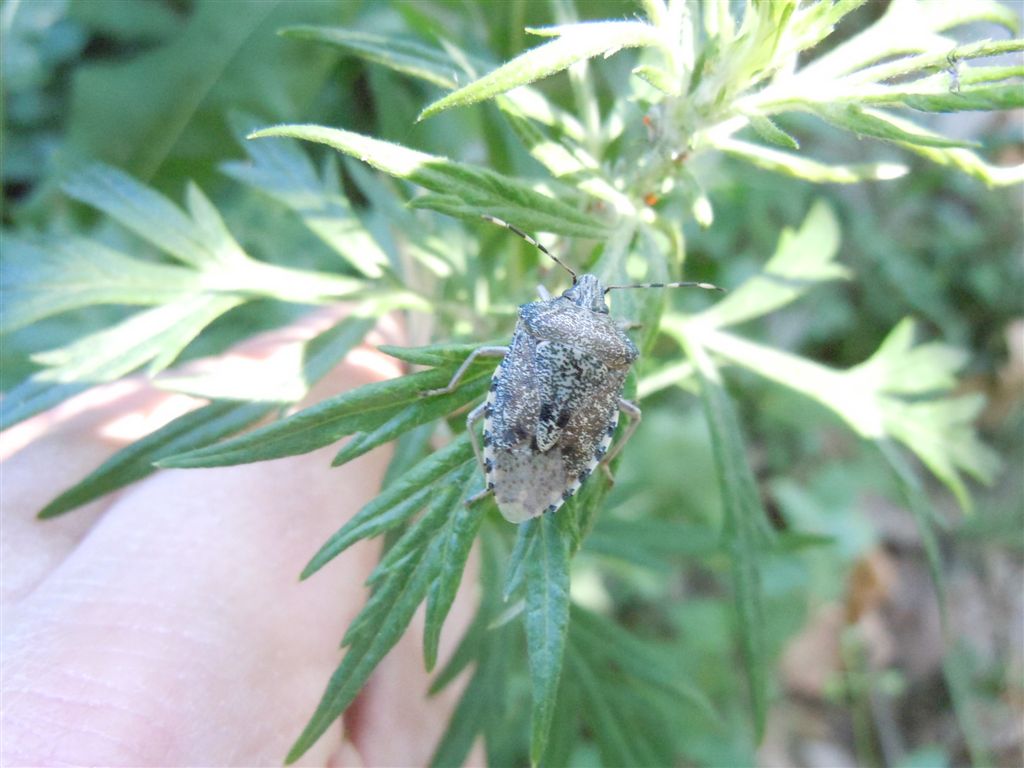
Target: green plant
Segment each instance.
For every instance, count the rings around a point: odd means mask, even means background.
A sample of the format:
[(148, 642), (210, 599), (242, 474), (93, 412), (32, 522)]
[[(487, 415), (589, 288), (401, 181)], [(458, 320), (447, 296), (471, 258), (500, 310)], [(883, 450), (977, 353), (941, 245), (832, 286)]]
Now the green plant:
[[(943, 586), (938, 518), (908, 452), (949, 489), (966, 512), (972, 507), (965, 476), (987, 483), (997, 474), (997, 456), (978, 439), (973, 424), (984, 399), (954, 391), (966, 355), (939, 341), (915, 342), (914, 321), (901, 319), (867, 360), (841, 370), (737, 332), (853, 273), (837, 262), (841, 228), (830, 205), (814, 201), (799, 228), (782, 230), (773, 255), (750, 274), (725, 282), (731, 293), (697, 312), (668, 311), (655, 291), (616, 297), (615, 315), (641, 324), (642, 367), (627, 389), (645, 397), (674, 387), (697, 394), (703, 410), (717, 486), (705, 489), (722, 507), (695, 526), (674, 516), (598, 513), (610, 488), (596, 475), (562, 511), (512, 529), (488, 503), (465, 507), (481, 481), (465, 434), (431, 451), (437, 421), (458, 434), (461, 408), (481, 398), (494, 362), (475, 365), (456, 393), (424, 400), (418, 393), (444, 384), (476, 343), (507, 335), (517, 303), (528, 298), (538, 257), (478, 221), (488, 213), (526, 230), (572, 238), (566, 260), (611, 282), (658, 280), (681, 270), (685, 259), (684, 221), (713, 226), (712, 186), (726, 157), (807, 182), (848, 184), (897, 179), (909, 170), (901, 160), (830, 162), (809, 157), (798, 140), (807, 115), (850, 137), (874, 138), (997, 187), (1024, 181), (1024, 167), (990, 164), (975, 143), (953, 138), (906, 115), (1024, 106), (1023, 66), (979, 65), (977, 60), (1024, 49), (1021, 39), (956, 42), (944, 32), (982, 20), (1016, 31), (1015, 15), (999, 3), (892, 2), (880, 18), (824, 52), (836, 27), (862, 2), (749, 2), (738, 19), (730, 4), (647, 1), (643, 19), (576, 23), (568, 6), (555, 6), (564, 23), (533, 31), (551, 39), (494, 69), (456, 46), (335, 27), (293, 26), (284, 35), (341, 50), (410, 79), (451, 90), (418, 115), (428, 122), (449, 119), (452, 108), (493, 101), (481, 124), (447, 123), (480, 142), (493, 167), (474, 165), (347, 130), (307, 124), (260, 128), (259, 119), (235, 113), (231, 122), (250, 160), (225, 164), (224, 172), (288, 210), (345, 263), (345, 275), (252, 259), (196, 185), (188, 188), (185, 211), (120, 171), (97, 165), (75, 175), (64, 190), (142, 238), (160, 257), (85, 237), (5, 238), (3, 328), (10, 331), (70, 310), (113, 303), (150, 307), (32, 359), (39, 367), (2, 401), (5, 427), (52, 406), (81, 389), (144, 368), (152, 375), (172, 364), (199, 333), (227, 311), (261, 298), (309, 305), (343, 298), (360, 302), (355, 316), (310, 342), (306, 368), (274, 392), (248, 398), (237, 382), (182, 383), (193, 393), (227, 392), (118, 454), (42, 510), (44, 516), (61, 514), (163, 466), (208, 468), (303, 453), (352, 436), (335, 457), (335, 466), (397, 439), (399, 448), (385, 489), (321, 547), (302, 574), (306, 578), (361, 538), (395, 534), (370, 580), (371, 599), (344, 636), (345, 656), (288, 760), (297, 759), (346, 708), (425, 601), (424, 663), (436, 666), (439, 638), (473, 543), (480, 539), (482, 599), (476, 618), (434, 686), (439, 689), (472, 664), (475, 669), (434, 763), (459, 764), (479, 733), (494, 765), (522, 760), (524, 723), (510, 700), (529, 688), (529, 761), (565, 765), (584, 727), (607, 764), (670, 764), (681, 754), (702, 763), (745, 762), (764, 729), (775, 640), (763, 586), (765, 568), (784, 553), (834, 545), (815, 531), (775, 531), (769, 524), (736, 405), (723, 384), (723, 367), (750, 372), (822, 406), (878, 451), (921, 531), (936, 585)], [(570, 564), (589, 553), (670, 575), (694, 557), (728, 571), (751, 713), (749, 733), (722, 748), (674, 726), (681, 717), (698, 720), (706, 733), (723, 733), (725, 720), (662, 638), (633, 634), (570, 593)], [(372, 327), (374, 317), (397, 308), (434, 313), (440, 345), (384, 351), (425, 370), (341, 395), (249, 432), (235, 434), (296, 399)], [(294, 139), (325, 145), (399, 180), (389, 184), (346, 159), (344, 188), (332, 159), (319, 171)], [(587, 61), (637, 48), (632, 76), (612, 68), (604, 89)], [(532, 83), (567, 70), (571, 98), (550, 98)], [(525, 179), (526, 156), (547, 171), (543, 179)], [(384, 221), (402, 235), (400, 248), (384, 232)], [(486, 239), (478, 253), (465, 227)], [(414, 210), (440, 211), (461, 224)]]

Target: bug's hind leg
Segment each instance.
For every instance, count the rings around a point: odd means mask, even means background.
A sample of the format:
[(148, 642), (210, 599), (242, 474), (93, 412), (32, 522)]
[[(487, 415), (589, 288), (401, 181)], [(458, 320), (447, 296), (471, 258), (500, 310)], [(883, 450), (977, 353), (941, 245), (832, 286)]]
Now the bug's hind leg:
[(424, 397), (451, 393), (455, 390), (459, 382), (463, 377), (471, 364), (479, 357), (483, 356), (488, 357), (504, 357), (509, 348), (502, 346), (484, 346), (475, 350), (466, 358), (453, 375), (449, 383), (444, 387), (436, 389), (423, 391), (418, 394)]
[(489, 482), (487, 470), (479, 445), (475, 430), (475, 424), (484, 418), (487, 404), (485, 401), (468, 413), (466, 424), (471, 444), (478, 463), (485, 478), (485, 486), (484, 490), (467, 499), (464, 503), (468, 506), (478, 501), (493, 492), (493, 485)]
[(610, 468), (610, 463), (621, 451), (637, 429), (642, 418), (642, 411), (637, 405), (620, 397), (619, 408), (627, 417), (629, 421), (621, 438), (607, 454), (602, 458), (601, 465), (602, 470), (610, 483), (615, 484)]

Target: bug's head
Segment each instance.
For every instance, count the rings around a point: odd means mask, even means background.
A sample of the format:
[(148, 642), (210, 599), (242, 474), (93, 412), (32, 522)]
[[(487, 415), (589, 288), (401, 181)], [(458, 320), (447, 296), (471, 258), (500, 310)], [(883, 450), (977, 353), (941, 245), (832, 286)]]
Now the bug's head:
[(584, 274), (574, 280), (574, 285), (561, 295), (577, 305), (598, 313), (608, 314), (609, 310), (605, 297), (606, 289), (594, 275)]

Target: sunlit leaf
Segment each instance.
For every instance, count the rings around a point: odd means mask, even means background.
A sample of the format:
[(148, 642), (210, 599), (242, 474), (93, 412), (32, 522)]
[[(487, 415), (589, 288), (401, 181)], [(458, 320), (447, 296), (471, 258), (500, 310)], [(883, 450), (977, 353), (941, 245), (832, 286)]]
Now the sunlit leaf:
[(645, 23), (637, 21), (595, 22), (562, 26), (538, 31), (558, 36), (555, 40), (528, 51), (481, 78), (436, 101), (423, 110), (418, 119), (424, 119), (453, 106), (466, 106), (531, 83), (567, 68), (573, 63), (598, 55), (608, 56), (624, 48), (642, 46), (659, 45), (661, 39), (657, 29)]
[(831, 165), (797, 155), (735, 139), (724, 139), (717, 142), (718, 149), (744, 159), (761, 168), (818, 183), (843, 183), (847, 184), (873, 180), (891, 180), (905, 175), (908, 170), (906, 166), (893, 163), (873, 163), (863, 164)]
[(3, 429), (51, 407), (91, 385), (112, 381), (148, 364), (149, 373), (154, 373), (171, 364), (185, 346), (205, 327), (217, 317), (240, 303), (241, 299), (229, 296), (199, 296), (192, 296), (135, 314), (111, 328), (90, 334), (64, 347), (35, 355), (35, 361), (47, 366), (8, 392), (0, 403), (2, 410), (0, 425)]
[(585, 237), (603, 237), (608, 231), (606, 225), (590, 216), (549, 196), (539, 193), (523, 182), (486, 169), (467, 165), (348, 131), (313, 125), (292, 125), (267, 128), (255, 132), (248, 138), (289, 137), (325, 144), (391, 175), (406, 179), (426, 188), (461, 201), (465, 208), (454, 212), (477, 219), (481, 212), (500, 212), (509, 220), (531, 231), (542, 231)]
[[(312, 231), (364, 276), (378, 279), (389, 266), (388, 257), (365, 229), (346, 198), (336, 186), (320, 178), (309, 158), (294, 141), (266, 142), (243, 142), (243, 147), (249, 156), (249, 162), (230, 161), (220, 166), (226, 174), (263, 192), (296, 213)], [(235, 115), (232, 119), (237, 136), (241, 139), (262, 122), (251, 116)]]
[(193, 271), (175, 266), (142, 261), (91, 240), (79, 237), (64, 237), (30, 241), (4, 233), (4, 258), (0, 266), (0, 326), (7, 332), (51, 316), (82, 307), (109, 304), (134, 305), (156, 305), (173, 301), (185, 294), (197, 292), (200, 277)]

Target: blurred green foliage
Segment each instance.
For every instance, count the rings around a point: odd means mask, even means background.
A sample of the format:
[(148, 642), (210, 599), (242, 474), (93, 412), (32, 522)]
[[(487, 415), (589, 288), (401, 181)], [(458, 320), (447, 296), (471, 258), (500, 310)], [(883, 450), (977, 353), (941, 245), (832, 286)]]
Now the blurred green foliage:
[[(360, 301), (358, 317), (309, 343), (308, 366), (255, 393), (240, 381), (167, 382), (212, 402), (124, 451), (42, 510), (55, 516), (165, 466), (207, 466), (288, 455), (351, 436), (336, 464), (397, 438), (397, 455), (384, 493), (326, 543), (305, 576), (362, 536), (395, 534), (372, 584), (372, 598), (346, 637), (347, 653), (293, 759), (346, 707), (421, 601), (427, 602), (426, 664), (434, 666), (438, 635), (472, 541), (481, 540), (483, 603), (456, 656), (439, 670), (437, 688), (471, 665), (472, 679), (434, 761), (458, 764), (481, 733), (490, 763), (752, 765), (766, 718), (787, 699), (778, 659), (824, 604), (848, 604), (857, 567), (889, 541), (876, 508), (917, 521), (914, 557), (928, 563), (941, 595), (952, 563), (1024, 551), (1021, 474), (997, 469), (1024, 463), (1020, 331), (1024, 310), (1020, 165), (1024, 140), (1019, 122), (984, 111), (1022, 105), (1020, 41), (1005, 40), (1018, 21), (1009, 3), (706, 3), (634, 3), (402, 3), (114, 0), (6, 2), (0, 10), (3, 40), (3, 421), (25, 419), (92, 384), (209, 353), (342, 296)], [(463, 437), (432, 452), (433, 421), (461, 430), (457, 409), (481, 394), (485, 365), (454, 395), (426, 403), (417, 392), (443, 384), (474, 343), (508, 337), (516, 309), (551, 265), (502, 231), (474, 222), (487, 212), (532, 232), (558, 233), (561, 258), (604, 277), (657, 278), (677, 271), (730, 288), (721, 304), (690, 296), (616, 295), (615, 314), (644, 323), (636, 382), (646, 416), (609, 489), (596, 480), (560, 514), (511, 529), (490, 509), (470, 513), (458, 502), (478, 484)], [(832, 681), (860, 762), (912, 766), (989, 761), (984, 720), (1024, 687), (947, 625), (943, 699), (958, 714), (958, 735), (943, 742), (907, 740), (900, 755), (878, 750), (883, 738), (859, 713), (877, 696), (906, 701), (901, 669), (870, 670), (855, 620), (843, 636), (846, 677)], [(431, 317), (430, 348), (391, 352), (430, 371), (330, 400), (256, 431), (225, 439), (293, 402), (367, 331), (376, 315), (397, 308)], [(267, 132), (334, 147), (244, 136), (276, 122), (293, 124)], [(555, 25), (544, 37), (529, 38), (525, 28)]]

